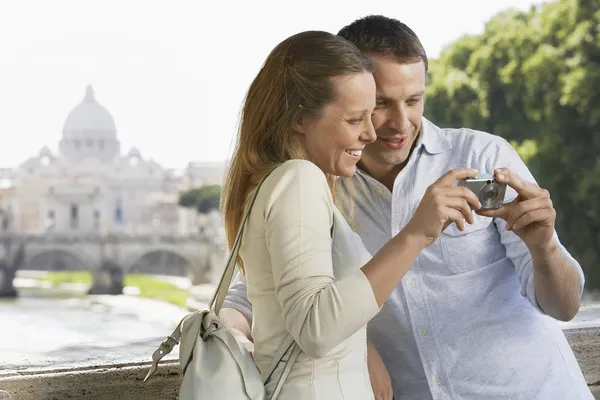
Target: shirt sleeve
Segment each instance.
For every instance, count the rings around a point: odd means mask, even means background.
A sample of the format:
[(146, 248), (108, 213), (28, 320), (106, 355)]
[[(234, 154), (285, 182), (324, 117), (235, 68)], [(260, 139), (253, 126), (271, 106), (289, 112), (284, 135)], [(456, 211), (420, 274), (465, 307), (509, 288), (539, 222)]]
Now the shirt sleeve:
[[(506, 230), (506, 221), (500, 218), (494, 218), (495, 225), (500, 235), (501, 241), (505, 248), (507, 257), (509, 257), (515, 266), (521, 289), (521, 294), (529, 300), (532, 305), (542, 312), (536, 298), (533, 263), (531, 254), (525, 243), (513, 232)], [(497, 142), (490, 146), (491, 156), (487, 158), (486, 168), (486, 172), (491, 172), (496, 168), (500, 168), (505, 167), (516, 173), (525, 180), (536, 183), (536, 182), (530, 171), (517, 153), (507, 141), (501, 138), (497, 137)], [(557, 241), (560, 250), (568, 259), (572, 268), (576, 270), (580, 278), (581, 296), (583, 293), (585, 280), (583, 271), (580, 265), (560, 242), (555, 230), (554, 237)], [(505, 203), (511, 202), (518, 196), (514, 189), (507, 187), (505, 199)]]
[(246, 281), (242, 274), (236, 274), (238, 275), (231, 285), (224, 300), (222, 308), (230, 308), (235, 309), (245, 315), (248, 320), (252, 321), (252, 306), (248, 298)]
[(283, 165), (284, 170), (270, 195), (265, 208), (266, 240), (271, 258), (276, 296), (283, 311), (286, 328), (304, 352), (313, 358), (322, 357), (365, 325), (380, 310), (369, 282), (361, 270), (349, 271), (340, 279), (336, 280), (333, 269), (331, 228), (333, 221), (333, 200), (323, 172), (309, 161), (293, 161)]

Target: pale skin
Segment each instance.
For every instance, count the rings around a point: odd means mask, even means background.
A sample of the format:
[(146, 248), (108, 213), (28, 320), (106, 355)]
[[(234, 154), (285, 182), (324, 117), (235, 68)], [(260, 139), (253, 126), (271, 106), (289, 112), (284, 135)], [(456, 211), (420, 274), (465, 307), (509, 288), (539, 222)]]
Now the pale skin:
[[(495, 170), (497, 181), (508, 183), (518, 194), (518, 198), (498, 210), (477, 212), (481, 215), (505, 219), (509, 228), (523, 240), (531, 252), (534, 266), (534, 277), (538, 303), (546, 314), (559, 320), (567, 321), (572, 319), (579, 309), (580, 287), (578, 274), (558, 248), (553, 236), (556, 213), (553, 207), (548, 191), (522, 179), (507, 169)], [(405, 165), (417, 139), (423, 114), (426, 74), (423, 62), (411, 63), (400, 63), (387, 55), (368, 54), (373, 63), (377, 95), (376, 106), (371, 118), (378, 139), (366, 146), (359, 163), (361, 168), (392, 190), (394, 181)], [(440, 232), (453, 222), (463, 231), (465, 223), (473, 223), (473, 215), (469, 207), (480, 208), (476, 198), (451, 186), (456, 180), (473, 174), (471, 170), (459, 169), (448, 172), (428, 189), (412, 219), (403, 231), (389, 242), (363, 269), (373, 288), (378, 304), (382, 304), (396, 287), (420, 251), (436, 240)], [(367, 358), (370, 378), (376, 400), (391, 400), (393, 396), (390, 376), (373, 344), (369, 342), (367, 348)], [(241, 326), (226, 325), (250, 332), (249, 322), (243, 317), (236, 320)], [(393, 149), (387, 142), (399, 139), (406, 140), (407, 145), (399, 149)], [(405, 260), (402, 265), (398, 265), (399, 258)]]

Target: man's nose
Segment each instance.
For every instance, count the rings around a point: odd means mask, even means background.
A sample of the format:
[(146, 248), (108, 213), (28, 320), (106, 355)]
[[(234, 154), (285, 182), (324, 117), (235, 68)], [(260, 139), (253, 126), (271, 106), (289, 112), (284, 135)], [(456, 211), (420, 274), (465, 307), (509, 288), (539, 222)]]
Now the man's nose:
[(401, 105), (393, 110), (389, 115), (388, 123), (388, 127), (397, 131), (398, 132), (405, 132), (408, 128), (410, 124), (408, 120), (408, 116), (406, 111)]

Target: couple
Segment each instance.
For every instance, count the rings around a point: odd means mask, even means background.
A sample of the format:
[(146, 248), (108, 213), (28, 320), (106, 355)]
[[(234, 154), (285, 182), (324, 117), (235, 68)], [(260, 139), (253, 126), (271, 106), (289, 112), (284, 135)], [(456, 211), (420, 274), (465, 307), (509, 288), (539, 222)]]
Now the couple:
[[(241, 223), (244, 207), (260, 179), (270, 172), (258, 192), (247, 223), (240, 252), (242, 276), (231, 287), (220, 315), (230, 330), (253, 341), (255, 362), (263, 371), (289, 332), (302, 350), (284, 384), (279, 399), (555, 399), (592, 399), (576, 360), (556, 320), (571, 320), (578, 310), (585, 278), (579, 265), (560, 244), (554, 229), (555, 213), (548, 192), (537, 186), (524, 163), (506, 141), (490, 134), (464, 129), (441, 129), (422, 117), (428, 57), (413, 30), (396, 20), (378, 15), (357, 20), (334, 35), (323, 32), (303, 32), (284, 40), (271, 53), (249, 89), (242, 114), (240, 134), (224, 187), (222, 209), (230, 246)], [(475, 194), (454, 184), (458, 180), (478, 173), (494, 171), (497, 180), (509, 185), (504, 206), (498, 210), (471, 212), (481, 206)], [(274, 382), (266, 385), (267, 395), (273, 391)]]

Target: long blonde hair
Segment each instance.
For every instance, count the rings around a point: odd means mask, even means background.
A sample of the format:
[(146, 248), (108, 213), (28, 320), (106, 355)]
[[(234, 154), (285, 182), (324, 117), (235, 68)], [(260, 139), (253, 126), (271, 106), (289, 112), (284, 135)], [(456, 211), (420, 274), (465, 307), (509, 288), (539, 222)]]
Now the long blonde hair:
[[(303, 113), (319, 116), (324, 106), (334, 100), (335, 92), (331, 78), (372, 70), (371, 62), (350, 42), (338, 36), (323, 31), (307, 31), (289, 37), (274, 48), (248, 90), (242, 110), (241, 119), (233, 155), (228, 167), (221, 195), (221, 206), (228, 245), (231, 250), (239, 229), (249, 194), (265, 174), (290, 159), (309, 159), (299, 134), (292, 129), (293, 122)], [(331, 189), (335, 183), (335, 177), (327, 176)], [(239, 259), (239, 267), (243, 272), (243, 265)]]

